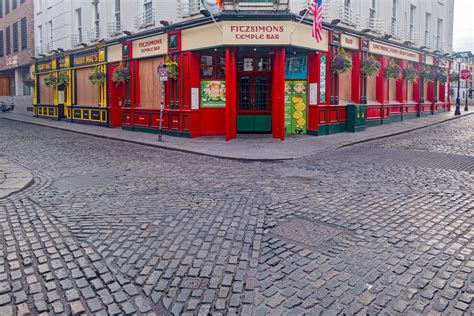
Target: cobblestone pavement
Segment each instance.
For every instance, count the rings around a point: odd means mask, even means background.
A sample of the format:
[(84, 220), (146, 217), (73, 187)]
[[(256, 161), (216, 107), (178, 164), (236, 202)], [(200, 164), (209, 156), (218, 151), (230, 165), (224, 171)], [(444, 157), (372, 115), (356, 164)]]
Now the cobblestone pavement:
[(21, 314), (129, 314), (260, 315), (379, 314), (394, 315), (427, 314), (472, 315), (474, 290), (474, 242), (474, 160), (474, 117), (470, 116), (423, 130), (293, 161), (273, 163), (244, 163), (162, 150), (7, 121), (0, 122), (0, 150), (5, 157), (30, 169), (34, 176), (35, 183), (25, 190), (0, 200), (0, 315)]

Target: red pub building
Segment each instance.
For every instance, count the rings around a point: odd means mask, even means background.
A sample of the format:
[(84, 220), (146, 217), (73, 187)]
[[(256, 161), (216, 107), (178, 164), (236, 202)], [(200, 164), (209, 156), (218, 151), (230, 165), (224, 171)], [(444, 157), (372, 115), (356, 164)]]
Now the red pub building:
[[(451, 61), (432, 54), (330, 25), (324, 25), (323, 40), (317, 43), (313, 37), (310, 22), (305, 20), (299, 23), (299, 17), (289, 13), (261, 14), (242, 13), (242, 17), (234, 14), (221, 14), (216, 22), (209, 18), (203, 18), (159, 28), (106, 43), (92, 51), (105, 51), (103, 58), (90, 65), (104, 69), (105, 80), (98, 93), (97, 104), (89, 104), (85, 107), (71, 102), (70, 107), (106, 111), (107, 125), (135, 131), (157, 132), (160, 125), (160, 104), (164, 105), (162, 125), (165, 134), (188, 137), (222, 135), (229, 141), (241, 133), (269, 133), (279, 140), (290, 134), (323, 135), (350, 130), (349, 126), (355, 122), (361, 127), (378, 125), (450, 110), (448, 79)], [(78, 95), (86, 84), (75, 82), (77, 71), (67, 71), (70, 76), (68, 86), (73, 95)], [(379, 68), (376, 73), (364, 72), (367, 59), (375, 60)], [(170, 73), (167, 81), (161, 82), (158, 70), (165, 63)], [(350, 61), (350, 66), (342, 71), (337, 69), (336, 58)], [(36, 86), (46, 91), (41, 82), (44, 72), (36, 71)], [(409, 80), (404, 76), (407, 68), (414, 70), (418, 75)], [(83, 52), (68, 52), (70, 61)], [(385, 74), (392, 69), (399, 71), (398, 76)], [(64, 117), (71, 119), (70, 112), (64, 110)], [(40, 98), (36, 98), (36, 107), (41, 108)], [(88, 121), (81, 116), (81, 123)], [(42, 65), (48, 60), (37, 63)]]

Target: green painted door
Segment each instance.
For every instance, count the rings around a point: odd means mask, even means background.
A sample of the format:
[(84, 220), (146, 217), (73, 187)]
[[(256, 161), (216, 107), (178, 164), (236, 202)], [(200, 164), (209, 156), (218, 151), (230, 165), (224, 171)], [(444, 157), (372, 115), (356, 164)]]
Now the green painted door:
[(250, 74), (248, 75), (243, 75), (238, 78), (238, 100), (237, 123), (237, 132), (258, 133), (271, 133), (271, 76), (266, 74), (264, 75), (258, 75)]

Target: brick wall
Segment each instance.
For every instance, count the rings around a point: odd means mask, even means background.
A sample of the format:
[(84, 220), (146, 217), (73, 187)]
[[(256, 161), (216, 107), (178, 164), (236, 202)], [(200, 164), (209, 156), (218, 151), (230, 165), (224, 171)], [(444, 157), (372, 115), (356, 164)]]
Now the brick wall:
[[(3, 0), (3, 16), (0, 20), (0, 30), (3, 30), (4, 56), (0, 58), (0, 71), (3, 70), (17, 67), (23, 65), (31, 64), (32, 61), (30, 57), (34, 56), (34, 34), (35, 34), (33, 17), (34, 15), (33, 4), (34, 0), (25, 0), (23, 4), (21, 0), (17, 0), (17, 5), (16, 9), (13, 9), (12, 0), (7, 0)], [(27, 48), (22, 50), (21, 45), (21, 19), (26, 16), (27, 22)], [(18, 52), (13, 52), (13, 24), (18, 21)], [(8, 26), (10, 27), (11, 45), (11, 54), (7, 56), (6, 53), (6, 36), (5, 31)], [(7, 65), (7, 58), (9, 57), (13, 59), (17, 55), (17, 65)], [(5, 7), (7, 1), (9, 2), (10, 12), (6, 15)]]

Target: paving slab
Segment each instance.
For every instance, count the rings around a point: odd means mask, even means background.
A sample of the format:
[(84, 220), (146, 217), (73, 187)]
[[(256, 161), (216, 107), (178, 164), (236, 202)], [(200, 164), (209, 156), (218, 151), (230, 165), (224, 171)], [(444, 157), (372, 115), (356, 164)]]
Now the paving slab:
[(226, 142), (223, 136), (209, 136), (193, 138), (186, 138), (163, 135), (163, 141), (159, 142), (156, 134), (123, 130), (119, 128), (108, 128), (71, 123), (66, 121), (56, 121), (32, 117), (11, 113), (0, 114), (0, 118), (54, 128), (72, 132), (156, 147), (227, 159), (259, 161), (285, 160), (296, 159), (347, 146), (404, 133), (438, 124), (465, 116), (474, 113), (464, 112), (459, 116), (455, 116), (453, 111), (424, 117), (369, 128), (364, 131), (356, 133), (347, 132), (317, 137), (308, 135), (287, 135), (284, 141), (274, 138), (270, 135), (238, 134), (236, 139)]
[(33, 175), (25, 168), (13, 162), (10, 162), (4, 158), (0, 158), (0, 199), (4, 198), (29, 186), (33, 181)]

